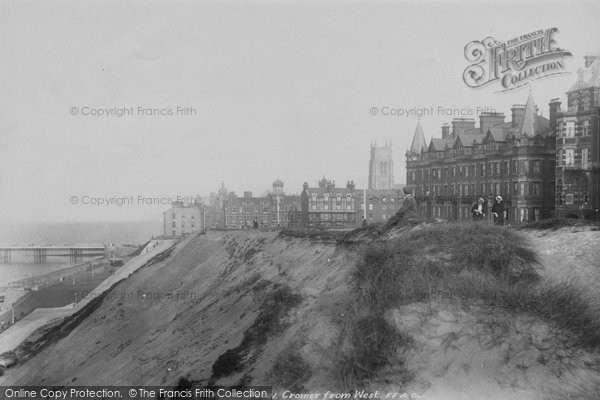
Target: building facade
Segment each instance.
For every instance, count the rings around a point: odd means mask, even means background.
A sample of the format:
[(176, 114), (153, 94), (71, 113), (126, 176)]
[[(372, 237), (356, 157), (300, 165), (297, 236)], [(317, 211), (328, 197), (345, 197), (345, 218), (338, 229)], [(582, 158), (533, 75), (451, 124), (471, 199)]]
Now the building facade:
[(319, 182), (318, 187), (309, 187), (308, 183), (304, 183), (302, 192), (300, 196), (301, 200), (301, 225), (305, 227), (318, 228), (333, 228), (340, 229), (356, 227), (361, 221), (358, 217), (357, 208), (360, 197), (360, 192), (356, 190), (353, 181), (348, 181), (345, 188), (336, 188), (335, 181), (330, 181), (323, 177)]
[(425, 140), (420, 121), (415, 131), (411, 149), (406, 153), (407, 167), (407, 186), (413, 190), (424, 218), (437, 218), (451, 220), (466, 220), (471, 218), (470, 209), (480, 195), (491, 203), (496, 195), (502, 196), (508, 210), (508, 217), (510, 222), (530, 222), (554, 215), (554, 203), (553, 199), (556, 139), (549, 120), (540, 116), (530, 93), (525, 105), (515, 105), (511, 110), (511, 120), (506, 122), (504, 113), (486, 112), (479, 115), (479, 127), (474, 119), (458, 118), (453, 120), (451, 125), (445, 124), (442, 128), (441, 138), (432, 138), (428, 146), (424, 146)]
[(578, 80), (567, 93), (568, 104), (566, 110), (561, 110), (561, 103), (556, 99), (551, 102), (551, 106), (556, 109), (556, 118), (552, 122), (556, 131), (556, 174), (555, 205), (558, 216), (565, 217), (593, 219), (599, 219), (600, 177), (599, 173), (600, 169), (600, 130), (599, 126), (600, 112), (600, 55), (585, 56), (585, 68), (578, 70)]
[(204, 223), (204, 213), (202, 203), (186, 204), (179, 202), (175, 202), (169, 210), (163, 212), (163, 232), (164, 236), (180, 236), (200, 231), (205, 228)]
[(233, 192), (229, 193), (223, 205), (224, 220), (223, 227), (227, 229), (243, 229), (252, 228), (255, 218), (258, 223), (260, 228), (271, 228), (297, 226), (301, 225), (301, 207), (300, 196), (296, 195), (286, 195), (283, 190), (284, 184), (278, 178), (273, 184), (270, 192), (263, 196), (257, 197), (253, 197), (251, 192), (244, 192), (244, 197), (237, 197)]
[(392, 146), (386, 142), (384, 147), (378, 147), (376, 143), (371, 145), (370, 156), (369, 169), (368, 186), (370, 190), (394, 189), (393, 165)]

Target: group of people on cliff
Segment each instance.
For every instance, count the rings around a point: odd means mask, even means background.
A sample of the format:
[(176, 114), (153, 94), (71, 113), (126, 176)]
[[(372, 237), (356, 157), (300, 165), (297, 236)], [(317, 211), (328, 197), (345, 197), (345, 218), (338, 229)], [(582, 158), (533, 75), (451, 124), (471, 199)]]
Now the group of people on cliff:
[[(504, 225), (507, 220), (507, 210), (503, 201), (502, 197), (499, 195), (495, 197), (495, 200), (492, 206), (491, 212), (493, 216), (494, 222), (497, 225)], [(479, 221), (484, 220), (488, 213), (488, 202), (485, 198), (480, 196), (475, 204), (471, 208), (472, 219), (475, 221)]]
[[(385, 231), (392, 227), (398, 225), (414, 225), (420, 223), (422, 219), (419, 212), (417, 203), (410, 188), (406, 187), (403, 190), (405, 197), (402, 205), (398, 212), (390, 218), (380, 231)], [(504, 225), (507, 220), (507, 210), (503, 201), (502, 197), (497, 195), (491, 209), (495, 225)], [(481, 221), (485, 219), (488, 214), (488, 202), (484, 197), (480, 196), (475, 204), (471, 208), (472, 221)]]

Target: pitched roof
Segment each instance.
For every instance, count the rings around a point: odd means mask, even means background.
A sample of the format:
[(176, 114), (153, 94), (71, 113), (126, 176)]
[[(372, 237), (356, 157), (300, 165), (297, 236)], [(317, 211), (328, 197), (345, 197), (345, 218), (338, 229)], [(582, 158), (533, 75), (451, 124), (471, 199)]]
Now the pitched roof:
[(458, 134), (455, 140), (455, 144), (459, 141), (465, 147), (472, 147), (474, 143), (479, 144), (483, 141), (484, 137), (483, 135), (478, 134), (474, 134), (460, 133), (462, 134)]
[(441, 151), (445, 150), (446, 146), (451, 147), (453, 146), (454, 140), (453, 138), (432, 138), (430, 144), (429, 149), (431, 149), (437, 151)]
[(519, 133), (520, 135), (532, 138), (539, 130), (537, 115), (537, 108), (533, 100), (531, 91), (528, 96), (522, 121), (520, 122)]
[(416, 127), (409, 153), (420, 154), (422, 150), (427, 149), (427, 145), (425, 140), (424, 135), (420, 121), (418, 121), (417, 127)]
[(489, 133), (495, 142), (504, 142), (506, 138), (507, 134), (506, 130), (505, 129), (504, 124), (501, 125), (497, 125), (490, 127), (486, 133), (486, 136), (488, 131)]

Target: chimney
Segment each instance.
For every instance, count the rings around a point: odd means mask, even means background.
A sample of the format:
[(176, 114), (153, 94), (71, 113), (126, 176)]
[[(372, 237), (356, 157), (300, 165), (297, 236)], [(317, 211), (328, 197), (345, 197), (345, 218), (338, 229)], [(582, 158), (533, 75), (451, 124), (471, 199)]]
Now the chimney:
[(355, 190), (355, 186), (354, 181), (347, 181), (347, 187), (346, 185), (347, 189), (348, 189), (353, 192)]
[(584, 56), (585, 64), (585, 68), (589, 68), (594, 61), (598, 58), (598, 55), (586, 55)]
[(556, 124), (557, 114), (560, 112), (561, 108), (561, 102), (558, 98), (554, 98), (550, 100), (549, 107), (549, 123), (550, 127), (554, 132), (556, 129)]
[(475, 125), (476, 123), (474, 119), (470, 118), (454, 118), (451, 123), (452, 123), (452, 133), (455, 138), (457, 135), (473, 129), (475, 129)]
[(496, 125), (501, 124), (505, 122), (505, 116), (503, 113), (493, 112), (482, 112), (479, 117), (480, 119), (480, 133), (485, 134), (489, 128)]
[(513, 128), (520, 124), (525, 114), (525, 112), (526, 106), (521, 104), (514, 104), (512, 108), (511, 109), (511, 125)]
[(442, 138), (444, 139), (450, 137), (450, 126), (448, 123), (444, 123), (441, 128), (442, 130)]

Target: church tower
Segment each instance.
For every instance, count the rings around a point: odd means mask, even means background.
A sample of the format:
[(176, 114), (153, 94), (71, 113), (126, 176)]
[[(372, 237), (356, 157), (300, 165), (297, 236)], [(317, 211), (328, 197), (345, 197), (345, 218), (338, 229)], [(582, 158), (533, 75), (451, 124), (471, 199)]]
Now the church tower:
[(388, 145), (387, 141), (383, 147), (378, 147), (376, 143), (371, 145), (370, 161), (369, 166), (369, 189), (373, 190), (388, 189), (393, 189), (394, 185), (393, 170), (393, 162), (391, 141)]

